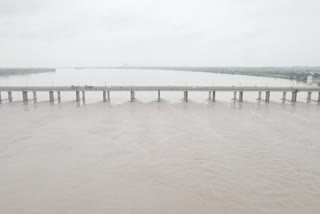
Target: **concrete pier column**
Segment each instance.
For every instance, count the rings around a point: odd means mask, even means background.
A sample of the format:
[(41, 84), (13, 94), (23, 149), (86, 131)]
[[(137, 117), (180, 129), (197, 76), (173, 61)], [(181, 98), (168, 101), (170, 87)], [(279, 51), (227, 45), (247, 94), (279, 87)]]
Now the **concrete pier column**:
[(258, 99), (257, 100), (261, 101), (262, 92), (260, 90), (258, 93)]
[(61, 102), (61, 91), (57, 91), (57, 94), (58, 102)]
[(291, 102), (295, 102), (296, 100), (295, 101), (296, 93), (294, 90), (292, 93)]
[(25, 102), (29, 101), (28, 100), (28, 91), (23, 91), (22, 93), (24, 103)]
[(161, 98), (160, 95), (160, 90), (158, 90), (158, 101), (159, 103)]
[(283, 95), (282, 100), (285, 101), (286, 99), (286, 92), (283, 92)]
[(185, 102), (188, 102), (188, 91), (184, 91), (184, 98)]
[(36, 91), (33, 91), (33, 98), (34, 102), (37, 102), (37, 95)]
[(106, 102), (107, 101), (106, 92), (104, 89), (103, 94), (103, 102)]
[(12, 91), (8, 91), (8, 98), (9, 102), (12, 102), (13, 101), (12, 96)]
[(237, 98), (237, 91), (234, 91), (234, 98), (232, 99), (236, 100)]
[(135, 91), (131, 90), (131, 101), (132, 103), (135, 99)]
[(212, 102), (215, 102), (216, 98), (216, 91), (212, 91)]
[(76, 91), (76, 101), (79, 102), (80, 100), (80, 92), (78, 91)]
[(85, 100), (85, 91), (82, 91), (82, 99)]
[(270, 100), (270, 91), (266, 91), (266, 97), (265, 102), (269, 102)]
[(107, 99), (110, 103), (110, 91), (107, 91)]
[(294, 102), (295, 92), (292, 92), (292, 97), (291, 101)]
[(320, 92), (318, 92), (318, 103), (320, 103)]
[(239, 91), (239, 102), (243, 102), (243, 91)]
[(49, 98), (50, 102), (54, 102), (54, 92), (53, 91), (49, 91)]
[(308, 102), (310, 102), (312, 97), (312, 92), (308, 92), (307, 99)]
[(2, 101), (1, 92), (0, 90), (0, 103)]
[(211, 91), (209, 91), (209, 100), (211, 100)]
[(292, 102), (296, 102), (297, 100), (297, 94), (298, 92), (297, 91), (293, 91), (292, 94)]

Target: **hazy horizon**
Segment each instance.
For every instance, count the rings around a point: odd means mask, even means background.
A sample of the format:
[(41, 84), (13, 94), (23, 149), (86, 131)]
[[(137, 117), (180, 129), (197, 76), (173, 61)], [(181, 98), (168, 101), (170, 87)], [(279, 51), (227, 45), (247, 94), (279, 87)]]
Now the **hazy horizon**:
[(194, 1), (170, 0), (155, 1), (139, 0), (135, 1), (123, 0), (111, 0), (107, 1), (97, 0), (59, 0), (55, 1), (45, 0), (30, 0), (25, 4), (18, 0), (0, 0), (0, 35), (1, 53), (0, 67), (45, 67), (120, 66), (124, 64), (135, 66), (145, 65), (150, 66), (203, 66), (280, 67), (285, 67), (298, 65), (307, 66), (317, 66), (320, 62), (320, 58), (317, 54), (320, 50), (320, 31), (315, 22), (320, 19), (320, 2), (315, 0), (271, 0), (267, 1), (233, 0), (206, 0)]
[(81, 66), (73, 65), (75, 66), (70, 65), (72, 66), (0, 66), (0, 69), (13, 69), (17, 68), (17, 69), (21, 68), (22, 69), (24, 68), (28, 69), (39, 68), (51, 68), (55, 69), (64, 68), (92, 68), (96, 69), (103, 68), (151, 68), (164, 68), (168, 67), (175, 68), (184, 68), (182, 67), (191, 68), (195, 67), (202, 68), (320, 68), (320, 65), (311, 66), (307, 65), (302, 65), (282, 66), (271, 66), (273, 65), (267, 66), (236, 66), (238, 65), (232, 66), (226, 66), (220, 65), (222, 66), (206, 65), (197, 66), (191, 65), (117, 65), (113, 66), (103, 65), (99, 66), (95, 65), (85, 65)]

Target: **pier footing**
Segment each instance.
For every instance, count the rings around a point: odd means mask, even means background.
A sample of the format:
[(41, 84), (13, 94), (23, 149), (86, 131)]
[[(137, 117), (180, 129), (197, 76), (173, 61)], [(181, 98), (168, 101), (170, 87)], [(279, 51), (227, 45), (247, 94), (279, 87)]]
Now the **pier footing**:
[(57, 91), (57, 94), (58, 102), (61, 102), (61, 91)]
[(258, 92), (258, 96), (257, 100), (260, 101), (261, 101), (262, 92), (260, 91)]
[(266, 95), (265, 102), (270, 102), (270, 91), (266, 91)]
[(240, 91), (239, 94), (239, 102), (243, 102), (243, 91)]
[(106, 102), (107, 101), (106, 92), (107, 91), (103, 91), (103, 102)]
[(311, 102), (312, 94), (312, 92), (308, 92), (307, 98), (307, 102)]
[(297, 91), (293, 91), (292, 94), (292, 100), (290, 101), (295, 102), (297, 101), (297, 94), (298, 92)]
[(158, 90), (158, 101), (159, 103), (161, 99), (160, 94), (160, 90)]
[(131, 90), (131, 102), (134, 102), (135, 98), (135, 91)]
[(215, 102), (216, 98), (216, 91), (212, 91), (212, 102)]
[(12, 91), (8, 91), (8, 101), (11, 102), (13, 101), (12, 95)]
[(184, 91), (184, 101), (187, 102), (188, 102), (188, 91)]
[(80, 102), (80, 91), (76, 91), (76, 101), (79, 102)]
[(34, 102), (37, 102), (37, 92), (35, 91), (33, 91), (33, 98)]
[(54, 92), (53, 91), (49, 91), (49, 96), (50, 102), (54, 102)]
[(26, 102), (28, 101), (28, 91), (23, 91), (22, 93), (23, 101)]
[(284, 102), (286, 99), (286, 92), (283, 92), (282, 101)]

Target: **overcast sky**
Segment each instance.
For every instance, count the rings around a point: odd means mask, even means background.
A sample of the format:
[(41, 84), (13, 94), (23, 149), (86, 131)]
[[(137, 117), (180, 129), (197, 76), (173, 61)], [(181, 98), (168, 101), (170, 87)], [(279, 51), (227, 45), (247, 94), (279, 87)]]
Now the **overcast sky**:
[(282, 66), (305, 65), (320, 65), (320, 0), (314, 0), (0, 0), (0, 66), (116, 66), (126, 64), (134, 66), (144, 65), (225, 66)]

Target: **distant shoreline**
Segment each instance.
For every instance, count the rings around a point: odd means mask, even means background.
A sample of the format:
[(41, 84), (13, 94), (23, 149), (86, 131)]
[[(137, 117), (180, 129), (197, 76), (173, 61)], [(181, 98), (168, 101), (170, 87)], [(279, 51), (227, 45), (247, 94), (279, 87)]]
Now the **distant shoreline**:
[[(300, 82), (307, 82), (308, 76), (312, 76), (313, 83), (320, 84), (320, 66), (306, 66), (284, 67), (209, 67), (191, 66), (193, 67), (185, 66), (138, 66), (104, 67), (93, 67), (68, 67), (75, 69), (139, 69), (162, 70), (187, 71), (194, 72), (219, 73), (222, 74), (241, 75), (262, 77), (277, 78), (299, 81)], [(57, 68), (0, 68), (0, 76), (20, 75), (24, 75), (36, 73), (40, 73), (55, 72)]]
[(274, 78), (278, 78), (291, 80), (295, 80), (301, 82), (307, 82), (308, 76), (313, 76), (313, 82), (320, 85), (320, 66), (306, 66), (284, 67), (203, 67), (165, 66), (154, 67), (150, 66), (123, 66), (121, 67), (78, 67), (74, 69), (141, 69), (164, 70), (187, 71), (195, 72), (199, 72), (216, 73), (225, 74), (240, 75), (253, 76)]
[(56, 69), (54, 68), (0, 68), (0, 76), (20, 75), (24, 75), (36, 73), (41, 73), (56, 72)]

